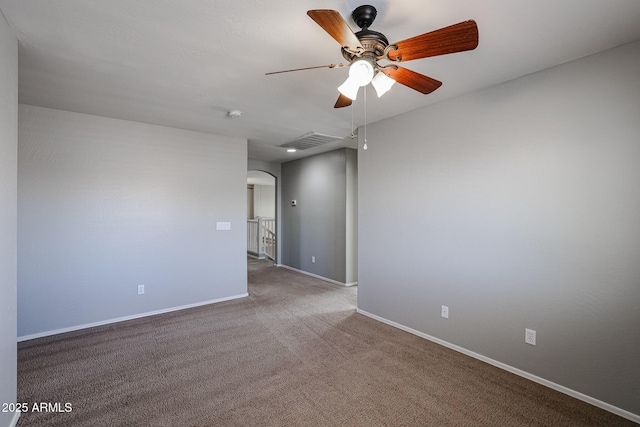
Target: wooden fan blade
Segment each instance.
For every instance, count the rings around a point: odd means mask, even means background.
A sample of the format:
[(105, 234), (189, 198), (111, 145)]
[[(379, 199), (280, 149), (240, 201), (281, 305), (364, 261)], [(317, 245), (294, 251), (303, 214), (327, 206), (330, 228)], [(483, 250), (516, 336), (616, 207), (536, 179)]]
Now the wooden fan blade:
[(349, 98), (340, 93), (339, 97), (334, 106), (334, 108), (340, 108), (349, 106), (352, 104), (352, 100)]
[(439, 88), (442, 84), (442, 82), (402, 67), (398, 67), (390, 66), (382, 71), (389, 77), (397, 82), (424, 94), (428, 94)]
[(397, 50), (391, 50), (388, 54), (389, 59), (393, 61), (406, 61), (435, 56), (471, 50), (475, 49), (478, 44), (478, 29), (475, 21), (471, 20), (462, 22), (395, 43)]
[(318, 66), (309, 67), (293, 69), (279, 71), (273, 72), (265, 73), (265, 75), (270, 75), (284, 73), (298, 71), (315, 69), (326, 68), (340, 68), (345, 66), (344, 64), (340, 63), (338, 64), (333, 64)]
[(310, 10), (306, 13), (320, 26), (339, 43), (342, 47), (346, 47), (353, 52), (364, 50), (359, 40), (347, 23), (337, 11), (320, 9), (321, 10)]

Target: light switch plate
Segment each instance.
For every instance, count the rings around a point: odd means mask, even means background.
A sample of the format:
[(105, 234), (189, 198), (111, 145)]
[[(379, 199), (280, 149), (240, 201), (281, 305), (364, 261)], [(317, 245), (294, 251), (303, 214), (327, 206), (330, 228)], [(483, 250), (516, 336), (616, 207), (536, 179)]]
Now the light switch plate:
[(230, 230), (231, 228), (231, 223), (229, 222), (217, 222), (216, 225), (216, 230), (221, 231), (221, 230), (223, 231)]

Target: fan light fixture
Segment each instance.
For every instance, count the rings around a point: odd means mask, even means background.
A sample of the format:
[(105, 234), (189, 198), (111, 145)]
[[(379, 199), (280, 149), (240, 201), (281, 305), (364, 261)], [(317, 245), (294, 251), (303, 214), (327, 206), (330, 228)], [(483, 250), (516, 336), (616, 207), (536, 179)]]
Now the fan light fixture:
[(381, 71), (376, 72), (374, 66), (370, 60), (366, 58), (355, 60), (351, 65), (349, 71), (349, 77), (342, 85), (338, 87), (338, 91), (345, 96), (352, 100), (356, 100), (359, 87), (363, 87), (371, 83), (374, 87), (379, 98), (391, 89), (395, 81)]
[(374, 77), (374, 67), (370, 60), (366, 58), (361, 58), (352, 63), (349, 69), (349, 76), (345, 82), (338, 88), (338, 91), (352, 100), (356, 99), (359, 87), (368, 85)]
[(379, 98), (380, 97), (390, 90), (393, 85), (396, 82), (381, 71), (379, 71), (372, 80), (371, 83), (374, 87)]

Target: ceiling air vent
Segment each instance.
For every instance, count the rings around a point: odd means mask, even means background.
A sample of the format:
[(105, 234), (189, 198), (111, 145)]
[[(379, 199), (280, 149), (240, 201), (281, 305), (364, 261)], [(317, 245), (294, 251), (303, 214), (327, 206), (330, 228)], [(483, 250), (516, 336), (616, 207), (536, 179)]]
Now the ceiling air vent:
[(325, 144), (331, 142), (339, 141), (343, 139), (342, 137), (338, 137), (311, 132), (288, 142), (279, 145), (279, 147), (290, 148), (294, 148), (298, 150), (303, 150)]

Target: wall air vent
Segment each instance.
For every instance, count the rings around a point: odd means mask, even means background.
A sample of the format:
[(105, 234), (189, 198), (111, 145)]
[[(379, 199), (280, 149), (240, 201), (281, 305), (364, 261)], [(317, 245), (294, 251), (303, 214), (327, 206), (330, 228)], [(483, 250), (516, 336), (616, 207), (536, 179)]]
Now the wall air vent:
[(339, 141), (343, 139), (342, 137), (338, 137), (311, 132), (295, 139), (279, 145), (279, 147), (288, 148), (294, 148), (298, 150), (303, 150), (325, 144), (331, 142)]

